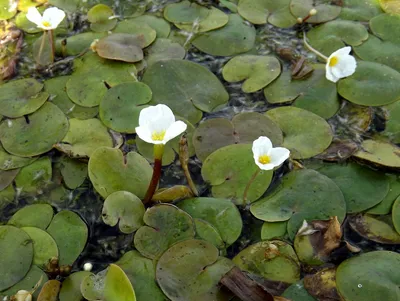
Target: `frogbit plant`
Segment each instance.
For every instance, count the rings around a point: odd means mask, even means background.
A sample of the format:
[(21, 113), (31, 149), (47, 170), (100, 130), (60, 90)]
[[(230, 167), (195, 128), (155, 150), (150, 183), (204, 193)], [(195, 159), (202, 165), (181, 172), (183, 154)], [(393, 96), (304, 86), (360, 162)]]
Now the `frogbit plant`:
[(355, 72), (357, 65), (355, 58), (350, 54), (351, 50), (350, 46), (343, 47), (334, 52), (328, 57), (327, 57), (318, 51), (308, 44), (305, 31), (303, 37), (304, 44), (308, 47), (307, 48), (326, 61), (326, 78), (330, 81), (335, 83), (340, 79), (351, 75)]
[(186, 130), (187, 126), (184, 122), (175, 120), (175, 117), (172, 111), (168, 106), (161, 104), (154, 106), (150, 106), (141, 110), (139, 117), (139, 126), (135, 129), (138, 136), (143, 140), (148, 143), (154, 144), (154, 165), (152, 178), (149, 186), (143, 201), (144, 205), (151, 201), (158, 184), (161, 174), (162, 158), (164, 151), (164, 146), (167, 142), (181, 134)]
[(267, 137), (261, 136), (253, 142), (252, 150), (255, 164), (259, 167), (254, 174), (246, 186), (244, 193), (243, 198), (246, 202), (248, 191), (252, 183), (255, 179), (261, 170), (272, 170), (277, 167), (281, 165), (289, 158), (290, 152), (288, 149), (281, 147), (273, 147), (271, 140)]
[(29, 7), (28, 11), (26, 16), (28, 20), (35, 24), (44, 31), (43, 34), (39, 51), (38, 56), (41, 56), (44, 48), (44, 44), (46, 39), (47, 34), (50, 43), (51, 49), (51, 62), (54, 62), (55, 50), (54, 36), (53, 30), (57, 28), (60, 23), (62, 22), (66, 15), (64, 11), (54, 7), (49, 8), (44, 11), (42, 16), (36, 7)]

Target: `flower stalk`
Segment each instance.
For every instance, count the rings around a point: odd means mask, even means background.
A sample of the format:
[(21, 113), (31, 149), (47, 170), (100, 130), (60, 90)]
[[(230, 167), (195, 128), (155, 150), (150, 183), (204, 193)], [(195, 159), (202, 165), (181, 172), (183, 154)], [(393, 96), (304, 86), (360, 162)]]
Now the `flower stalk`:
[(257, 168), (256, 172), (254, 173), (249, 181), (246, 186), (244, 192), (243, 197), (243, 201), (246, 202), (247, 200), (248, 190), (249, 192), (250, 187), (256, 178), (259, 174), (261, 170), (260, 168)]
[(154, 161), (153, 172), (151, 180), (143, 201), (145, 205), (151, 202), (151, 200), (157, 188), (159, 181), (161, 177), (162, 159), (164, 152), (164, 144), (155, 144), (154, 147)]

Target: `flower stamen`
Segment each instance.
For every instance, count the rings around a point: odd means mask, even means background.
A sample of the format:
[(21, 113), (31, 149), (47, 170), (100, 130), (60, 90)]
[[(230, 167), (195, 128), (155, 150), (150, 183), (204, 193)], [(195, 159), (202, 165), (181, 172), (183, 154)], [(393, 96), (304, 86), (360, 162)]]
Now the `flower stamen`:
[(164, 139), (166, 132), (166, 130), (164, 130), (160, 132), (153, 132), (151, 138), (153, 139), (151, 140), (158, 141), (162, 141)]
[(329, 66), (332, 67), (336, 66), (338, 64), (339, 60), (340, 59), (336, 56), (334, 56), (330, 58), (329, 62)]
[(271, 158), (267, 155), (260, 155), (258, 159), (259, 163), (263, 164), (267, 164), (271, 162)]
[(46, 21), (42, 21), (42, 25), (45, 27), (50, 27), (51, 26), (50, 22)]

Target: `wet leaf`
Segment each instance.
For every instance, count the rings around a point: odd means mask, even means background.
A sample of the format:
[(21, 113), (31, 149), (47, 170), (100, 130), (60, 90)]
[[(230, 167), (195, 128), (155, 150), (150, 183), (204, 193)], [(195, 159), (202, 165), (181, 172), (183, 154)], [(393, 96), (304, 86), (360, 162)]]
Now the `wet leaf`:
[(8, 224), (18, 227), (35, 227), (44, 230), (47, 228), (53, 218), (53, 209), (50, 205), (46, 204), (32, 204), (34, 205), (29, 205), (22, 208), (15, 213), (8, 222)]
[(88, 228), (86, 224), (76, 213), (64, 209), (55, 215), (47, 230), (47, 231), (55, 240), (59, 249), (59, 265), (72, 265), (84, 249), (88, 236)]
[(372, 18), (382, 13), (382, 9), (380, 8), (379, 1), (371, 0), (343, 0), (343, 6), (341, 12), (339, 16), (340, 19), (358, 21), (368, 21)]
[(387, 120), (385, 125), (385, 129), (383, 133), (383, 134), (389, 138), (392, 142), (397, 144), (400, 143), (400, 101), (397, 101), (393, 103), (382, 108), (385, 110)]
[(186, 0), (178, 3), (172, 3), (166, 6), (164, 10), (164, 18), (168, 21), (173, 23), (182, 24), (191, 24), (197, 20), (199, 21), (203, 20), (210, 14), (211, 10), (207, 8), (196, 3), (192, 3)]
[(398, 0), (379, 0), (379, 2), (383, 10), (387, 13), (395, 14), (399, 14), (400, 12), (400, 4)]
[(170, 32), (170, 24), (165, 20), (154, 15), (142, 15), (135, 18), (134, 19), (137, 23), (141, 23), (146, 24), (152, 28), (156, 31), (157, 41), (156, 39), (155, 43), (160, 39), (166, 38), (169, 36)]
[[(56, 54), (62, 54), (67, 56), (74, 55), (78, 55), (89, 49), (93, 41), (104, 37), (108, 34), (104, 33), (92, 32), (85, 32), (83, 33), (77, 34), (69, 37), (56, 40)], [(62, 45), (64, 41), (66, 45), (64, 48)]]
[(400, 17), (395, 14), (382, 14), (370, 20), (370, 27), (373, 33), (379, 38), (385, 41), (389, 41), (397, 45), (400, 45), (400, 37), (392, 33), (396, 30), (400, 24)]
[(88, 173), (87, 168), (87, 164), (83, 162), (66, 157), (64, 157), (61, 162), (60, 171), (64, 182), (67, 187), (71, 189), (74, 189), (82, 185), (87, 177)]
[(289, 298), (289, 300), (308, 301), (317, 301), (316, 299), (312, 297), (304, 287), (304, 283), (303, 280), (301, 280), (293, 284), (288, 288), (285, 291), (282, 296)]
[(83, 297), (81, 293), (81, 284), (84, 278), (88, 277), (89, 276), (93, 274), (90, 272), (83, 271), (79, 271), (74, 273), (69, 276), (63, 281), (59, 296), (60, 300), (61, 301), (81, 301)]
[(398, 234), (400, 234), (400, 195), (395, 201), (392, 208), (392, 220), (394, 227)]
[(342, 300), (338, 294), (336, 287), (336, 268), (325, 268), (312, 275), (306, 275), (304, 278), (304, 286), (309, 293), (318, 300)]
[(113, 33), (125, 34), (136, 35), (140, 37), (140, 39), (144, 38), (144, 42), (143, 47), (146, 47), (153, 43), (156, 38), (156, 30), (155, 30), (150, 26), (143, 22), (138, 21), (137, 22), (135, 18), (131, 19), (126, 19), (118, 23), (116, 27), (113, 31)]
[(50, 280), (45, 283), (44, 284), (37, 299), (37, 301), (56, 301), (58, 300), (58, 296), (61, 286), (61, 282), (57, 280)]
[(287, 222), (285, 221), (283, 222), (264, 222), (261, 229), (261, 240), (269, 240), (284, 237), (287, 232)]
[(192, 219), (194, 220), (196, 230), (196, 234), (195, 238), (207, 241), (211, 243), (216, 247), (221, 250), (227, 249), (226, 248), (225, 244), (221, 236), (216, 228), (210, 223), (204, 220), (196, 218)]
[(306, 22), (309, 23), (323, 23), (335, 19), (340, 14), (341, 10), (341, 6), (338, 5), (328, 0), (292, 0), (290, 3), (290, 10), (293, 16), (297, 17), (304, 18), (309, 15), (309, 11), (313, 8), (317, 10), (317, 14), (309, 18)]
[(247, 199), (243, 199), (245, 189), (252, 176), (259, 168), (254, 162), (250, 144), (236, 144), (223, 147), (214, 152), (204, 161), (201, 173), (204, 180), (212, 185), (212, 195), (217, 198), (227, 198), (232, 200), (235, 204), (242, 205), (250, 203), (255, 201), (261, 197), (267, 189), (271, 181), (273, 172), (271, 171), (262, 171), (258, 174), (248, 190)]
[(6, 171), (0, 170), (0, 191), (4, 190), (6, 188), (12, 183), (19, 172), (19, 169), (13, 169), (15, 170), (10, 170)]
[[(172, 205), (166, 204), (158, 204), (146, 210), (143, 220), (145, 224), (136, 233), (134, 239), (134, 247), (144, 256), (151, 259), (158, 259), (164, 251), (165, 251), (172, 245), (180, 241), (193, 238), (195, 234), (194, 224), (192, 218), (185, 212)], [(153, 243), (157, 240), (157, 244)]]
[(373, 207), (368, 210), (367, 213), (372, 214), (384, 215), (390, 213), (392, 209), (392, 206), (397, 197), (400, 196), (400, 181), (397, 176), (391, 175), (387, 175), (389, 178), (389, 191), (382, 201), (380, 203)]
[(179, 44), (174, 42), (169, 39), (162, 39), (158, 38), (150, 47), (146, 48), (145, 53), (145, 58), (148, 66), (150, 66), (156, 62), (163, 60), (176, 59), (183, 59), (186, 54), (186, 50)]
[(167, 188), (162, 188), (156, 191), (152, 198), (152, 201), (165, 203), (166, 202), (172, 202), (174, 201), (188, 198), (193, 197), (193, 193), (189, 187), (182, 185), (177, 185)]
[(0, 3), (0, 20), (7, 20), (12, 18), (17, 12), (17, 7), (16, 3), (13, 2), (8, 0), (1, 0)]
[(108, 6), (103, 4), (98, 4), (94, 6), (88, 11), (87, 18), (90, 23), (90, 29), (96, 32), (103, 32), (111, 30), (115, 27), (119, 19), (115, 18), (110, 18), (114, 16), (114, 14), (113, 10)]
[(1, 145), (0, 146), (0, 169), (3, 170), (11, 170), (20, 168), (30, 164), (35, 161), (37, 157), (30, 158), (26, 158), (12, 155), (12, 154), (7, 153)]
[(353, 156), (361, 160), (366, 161), (378, 167), (386, 168), (399, 169), (400, 167), (400, 148), (395, 145), (385, 142), (378, 141), (372, 140), (364, 140), (359, 151)]

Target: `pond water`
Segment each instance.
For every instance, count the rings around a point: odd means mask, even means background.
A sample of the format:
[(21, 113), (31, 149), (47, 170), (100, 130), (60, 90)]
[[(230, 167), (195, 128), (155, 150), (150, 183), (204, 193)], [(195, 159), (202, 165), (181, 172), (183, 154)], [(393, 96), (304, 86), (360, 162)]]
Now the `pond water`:
[[(64, 301), (84, 300), (240, 300), (240, 293), (220, 279), (240, 280), (224, 275), (235, 266), (268, 291), (268, 295), (295, 301), (328, 300), (399, 300), (400, 274), (400, 85), (400, 35), (400, 1), (352, 0), (333, 1), (317, 0), (212, 0), (170, 1), (154, 0), (86, 1), (72, 0), (0, 1), (0, 143), (0, 254), (4, 254), (0, 261), (0, 296), (8, 300), (20, 290), (31, 292), (35, 300), (44, 301), (47, 293)], [(176, 118), (186, 124), (186, 148), (182, 146), (181, 132), (164, 146), (160, 181), (152, 202), (143, 205), (153, 172), (155, 147), (136, 134), (141, 110), (160, 104), (170, 107)], [(290, 157), (271, 168), (262, 169), (253, 156), (252, 143), (261, 136), (267, 136), (274, 146), (290, 150)], [(32, 22), (32, 7), (37, 7), (44, 19)], [(44, 11), (50, 7), (62, 9), (47, 19)], [(350, 47), (349, 54), (336, 54), (345, 47)], [(91, 263), (94, 267), (83, 271), (85, 263)]]

